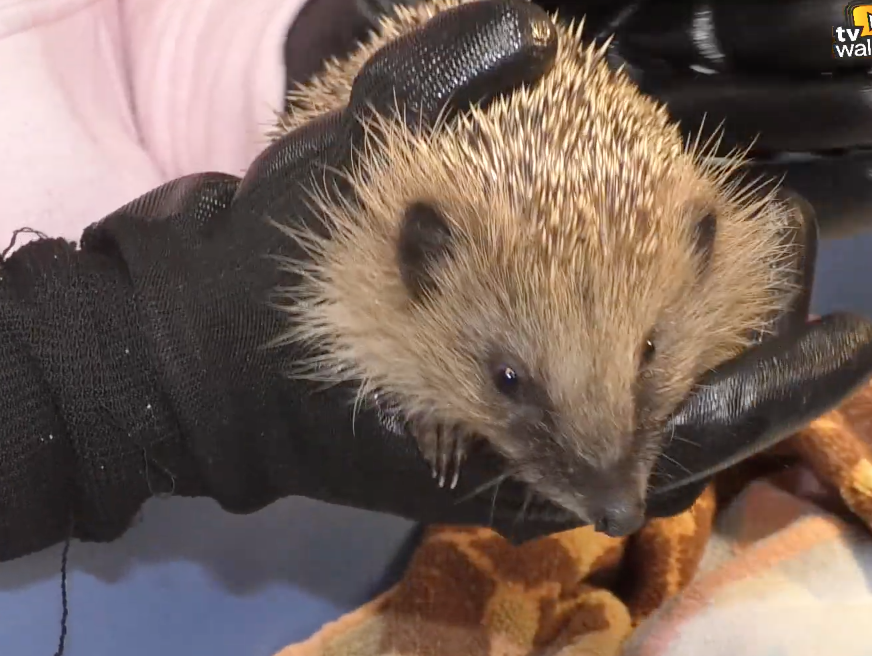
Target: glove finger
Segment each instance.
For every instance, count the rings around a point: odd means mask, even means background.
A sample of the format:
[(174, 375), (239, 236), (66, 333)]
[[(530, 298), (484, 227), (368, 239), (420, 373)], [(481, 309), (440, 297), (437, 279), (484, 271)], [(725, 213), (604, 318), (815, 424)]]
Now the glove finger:
[(277, 206), (280, 199), (297, 199), (303, 197), (299, 185), (311, 184), (313, 167), (317, 161), (321, 161), (340, 139), (342, 113), (337, 111), (326, 114), (307, 123), (271, 143), (250, 165), (238, 188), (234, 202), (240, 212), (244, 203), (250, 215), (259, 216), (269, 208)]
[(666, 432), (671, 437), (652, 477), (652, 487), (663, 493), (706, 478), (772, 446), (838, 405), (872, 377), (872, 322), (850, 314), (833, 314), (805, 325), (803, 329), (768, 340), (731, 361), (702, 381), (696, 391), (673, 417)]
[[(774, 331), (777, 336), (802, 330), (807, 322), (814, 279), (818, 233), (814, 210), (804, 198), (785, 186), (781, 186), (778, 191), (779, 198), (792, 209), (792, 219), (788, 239), (798, 247), (796, 251), (799, 261), (796, 266), (797, 276), (795, 282), (800, 292), (788, 310), (780, 320)], [(646, 514), (649, 518), (674, 516), (689, 509), (712, 480), (711, 475), (665, 491), (655, 488), (649, 494)], [(681, 454), (668, 454), (667, 457), (680, 462)]]
[[(508, 477), (505, 462), (483, 443), (468, 454), (456, 487), (440, 487), (434, 479), (429, 464), (421, 457), (416, 441), (399, 426), (383, 426), (377, 412), (368, 410), (355, 413), (353, 436), (312, 431), (306, 433), (312, 437), (298, 446), (306, 451), (298, 456), (299, 460), (319, 465), (299, 472), (294, 481), (294, 487), (322, 501), (383, 512), (430, 524), (451, 524), (489, 526), (508, 538), (526, 539), (530, 536), (552, 533), (581, 524), (577, 518), (549, 503), (528, 497), (524, 486)], [(329, 422), (318, 415), (336, 417), (337, 412), (351, 412), (350, 403), (340, 404), (334, 394), (289, 395), (289, 402), (301, 406), (294, 411), (307, 411), (305, 420), (313, 426), (342, 425), (334, 419)]]
[(251, 213), (258, 214), (281, 205), (283, 199), (301, 197), (299, 188), (289, 189), (289, 180), (307, 186), (326, 163), (343, 169), (349, 164), (351, 151), (360, 145), (365, 133), (359, 119), (368, 110), (388, 117), (399, 111), (412, 130), (432, 126), (438, 119), (449, 119), (452, 115), (538, 80), (551, 66), (556, 55), (557, 39), (555, 27), (548, 16), (541, 8), (521, 0), (491, 0), (465, 5), (439, 14), (423, 26), (398, 38), (375, 53), (361, 69), (355, 79), (346, 112), (329, 114), (289, 133), (269, 146), (251, 165), (241, 184), (235, 202), (249, 202)]
[(778, 71), (810, 74), (847, 69), (863, 70), (868, 68), (868, 59), (847, 57), (834, 57), (832, 47), (832, 28), (840, 26), (854, 27), (853, 21), (846, 22), (845, 2), (833, 0), (781, 0), (777, 2), (761, 2), (757, 0), (697, 0), (692, 2), (642, 3), (618, 31), (619, 50), (642, 69), (649, 60), (659, 60), (677, 68), (699, 66), (721, 71), (739, 71), (757, 74)]
[(814, 209), (804, 198), (788, 187), (782, 186), (777, 190), (778, 198), (786, 204), (790, 211), (790, 221), (787, 234), (785, 238), (786, 244), (795, 254), (796, 260), (794, 268), (796, 273), (793, 282), (799, 292), (787, 310), (777, 321), (773, 331), (775, 335), (781, 335), (803, 328), (808, 319), (814, 282), (815, 268), (817, 254), (818, 230)]
[[(398, 111), (410, 130), (428, 127), (476, 104), (485, 105), (496, 97), (537, 81), (553, 64), (557, 50), (557, 29), (544, 9), (523, 0), (492, 0), (467, 4), (438, 14), (423, 26), (398, 38), (375, 53), (360, 70), (352, 86), (346, 126), (356, 146), (362, 138), (363, 130), (359, 122), (369, 110), (386, 117)], [(346, 161), (340, 153), (334, 161)]]
[(675, 516), (689, 509), (696, 501), (713, 479), (710, 477), (706, 477), (681, 486), (664, 491), (657, 489), (652, 490), (649, 494), (646, 512), (646, 517), (650, 519)]
[(845, 238), (869, 231), (872, 227), (872, 213), (868, 212), (872, 204), (872, 180), (869, 175), (872, 170), (872, 153), (860, 151), (850, 154), (818, 157), (796, 160), (761, 162), (752, 162), (745, 168), (751, 175), (773, 179), (780, 178), (785, 186), (801, 195), (815, 210), (821, 239)]

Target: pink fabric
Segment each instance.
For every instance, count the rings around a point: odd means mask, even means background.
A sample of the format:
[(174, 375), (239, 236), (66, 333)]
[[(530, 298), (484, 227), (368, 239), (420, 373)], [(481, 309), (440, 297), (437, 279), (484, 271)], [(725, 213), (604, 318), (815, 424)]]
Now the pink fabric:
[(287, 30), (306, 0), (0, 0), (0, 174), (3, 212), (0, 218), (0, 251), (18, 227), (30, 227), (52, 236), (77, 240), (85, 227), (151, 188), (183, 174), (211, 170), (240, 174), (266, 143), (263, 134), (282, 105), (284, 84), (283, 46)]
[(689, 586), (639, 626), (623, 649), (621, 656), (841, 656), (868, 656), (870, 649), (870, 620), (872, 613), (872, 540), (867, 529), (846, 522), (799, 495), (789, 493), (762, 479), (750, 485), (719, 518), (699, 571)]

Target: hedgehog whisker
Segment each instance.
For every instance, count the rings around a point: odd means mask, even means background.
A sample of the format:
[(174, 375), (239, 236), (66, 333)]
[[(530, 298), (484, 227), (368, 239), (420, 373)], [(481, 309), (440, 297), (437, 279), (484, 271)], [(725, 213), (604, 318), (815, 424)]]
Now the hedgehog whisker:
[(666, 479), (666, 482), (670, 483), (674, 480), (674, 476), (663, 470), (662, 468), (655, 464), (654, 468), (652, 468), (652, 477), (649, 481), (647, 488), (648, 492), (656, 490), (653, 479), (655, 477), (662, 477)]
[(693, 472), (676, 460), (672, 458), (664, 453), (660, 456), (677, 467), (684, 471), (687, 474), (692, 476)]
[(494, 493), (492, 499), (490, 511), (489, 522), (489, 527), (493, 527), (497, 498), (500, 486), (503, 479), (498, 482), (498, 483), (494, 489)]
[(517, 467), (504, 472), (490, 479), (483, 484), (477, 487), (470, 492), (459, 499), (457, 503), (463, 503), (484, 492), (495, 487), (499, 487), (500, 484), (509, 478), (515, 475), (521, 471), (521, 467)]
[(667, 445), (673, 441), (677, 441), (678, 442), (683, 443), (697, 447), (700, 447), (700, 444), (692, 440), (679, 436), (675, 434), (676, 429), (673, 426), (673, 433), (668, 442)]
[[(682, 437), (677, 434), (677, 426), (673, 423), (671, 427), (670, 435), (667, 441), (665, 446), (662, 448), (668, 449), (669, 445), (674, 441), (698, 447), (700, 446), (699, 443), (687, 438)], [(662, 451), (661, 454), (657, 454), (662, 456)]]
[(513, 526), (516, 526), (523, 521), (523, 518), (531, 503), (533, 498), (533, 491), (529, 488), (527, 488), (525, 495), (524, 501), (520, 509), (513, 522)]
[(671, 426), (670, 436), (664, 448), (664, 449), (669, 447), (669, 446), (675, 438), (676, 434), (676, 428), (674, 424), (674, 422)]

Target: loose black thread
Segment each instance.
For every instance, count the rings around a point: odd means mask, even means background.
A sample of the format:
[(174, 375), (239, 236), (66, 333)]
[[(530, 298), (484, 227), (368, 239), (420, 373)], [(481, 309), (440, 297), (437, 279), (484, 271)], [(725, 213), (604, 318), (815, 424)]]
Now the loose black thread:
[[(141, 447), (144, 461), (146, 481), (151, 496), (161, 499), (165, 499), (174, 496), (176, 488), (176, 477), (171, 471), (160, 463), (155, 458), (149, 456), (145, 448)], [(159, 471), (169, 478), (172, 488), (168, 491), (159, 491), (152, 483), (150, 472), (150, 466), (149, 462)]]
[(48, 239), (49, 237), (45, 234), (35, 229), (27, 227), (17, 229), (12, 233), (12, 237), (8, 246), (0, 254), (0, 260), (5, 260), (8, 254), (12, 251), (16, 244), (19, 236), (23, 234), (31, 234), (36, 236), (41, 239)]
[[(69, 552), (73, 534), (73, 523), (71, 519), (71, 524), (65, 540), (62, 552), (60, 573), (61, 577), (61, 590), (62, 612), (60, 622), (60, 632), (57, 649), (54, 656), (64, 656), (69, 622), (68, 573)], [(158, 498), (172, 496), (175, 491), (176, 483), (176, 478), (167, 468), (148, 456), (146, 449), (141, 446), (145, 467), (146, 480), (150, 493)], [(160, 471), (164, 473), (171, 480), (171, 491), (162, 493), (156, 491), (151, 482), (149, 474), (149, 460)], [(102, 406), (103, 410), (114, 425), (120, 429), (108, 407)], [(14, 239), (9, 248), (14, 245)], [(4, 255), (0, 255), (0, 258), (5, 257), (5, 250)]]
[(69, 605), (67, 586), (68, 578), (68, 562), (69, 552), (72, 540), (72, 527), (66, 538), (62, 552), (61, 563), (61, 591), (62, 611), (60, 623), (60, 632), (57, 649), (54, 656), (63, 656), (65, 651), (66, 640), (68, 632)]
[[(68, 580), (68, 566), (69, 552), (72, 540), (73, 531), (71, 519), (71, 524), (65, 540), (61, 556), (60, 579), (62, 610), (60, 622), (60, 631), (57, 649), (54, 656), (63, 656), (65, 652), (66, 640), (68, 633), (69, 604), (67, 584)], [(25, 227), (13, 231), (9, 244), (0, 254), (0, 266), (5, 261), (9, 253), (15, 248), (19, 236), (25, 234), (31, 234), (41, 239), (48, 239), (47, 235), (33, 228)]]
[[(139, 440), (135, 440), (135, 444), (142, 450), (145, 480), (149, 493), (153, 497), (161, 499), (169, 498), (175, 495), (177, 479), (172, 471), (153, 457)], [(170, 485), (169, 491), (162, 491), (152, 482), (151, 467), (169, 479)], [(108, 407), (104, 404), (100, 404), (100, 408), (111, 425), (121, 433), (125, 430)], [(128, 435), (146, 433), (152, 429), (146, 423), (146, 418), (136, 419)]]
[[(176, 478), (169, 470), (154, 459), (149, 457), (145, 448), (141, 446), (145, 467), (146, 482), (152, 496), (159, 498), (171, 497), (175, 493), (176, 483)], [(62, 552), (61, 565), (61, 591), (62, 611), (60, 623), (60, 632), (57, 649), (54, 656), (64, 656), (66, 640), (68, 633), (69, 603), (67, 586), (68, 582), (68, 561), (73, 532), (72, 522), (66, 538)], [(149, 466), (149, 462), (170, 479), (171, 487), (170, 492), (160, 492), (152, 485)], [(103, 406), (105, 412), (114, 423), (114, 418), (108, 408)]]

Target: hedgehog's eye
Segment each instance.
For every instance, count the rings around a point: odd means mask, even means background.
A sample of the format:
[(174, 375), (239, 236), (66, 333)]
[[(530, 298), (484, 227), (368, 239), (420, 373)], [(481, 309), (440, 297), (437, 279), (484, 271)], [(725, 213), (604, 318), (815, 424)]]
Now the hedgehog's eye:
[(653, 334), (646, 337), (642, 345), (641, 358), (641, 364), (644, 366), (649, 365), (653, 360), (656, 354), (656, 343)]
[(483, 363), (486, 368), (487, 375), (497, 392), (515, 402), (526, 404), (535, 403), (543, 397), (542, 392), (538, 389), (529, 372), (518, 357), (497, 346), (493, 346), (488, 356), (487, 360)]
[(502, 365), (497, 367), (494, 376), (494, 382), (498, 390), (503, 394), (509, 396), (514, 396), (520, 386), (520, 377), (516, 369), (507, 365)]

